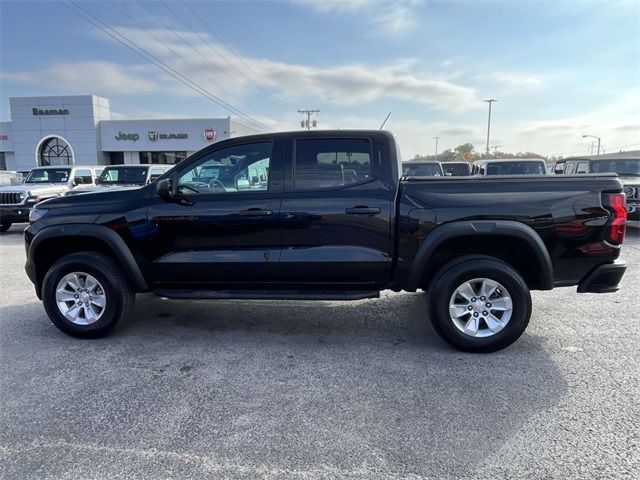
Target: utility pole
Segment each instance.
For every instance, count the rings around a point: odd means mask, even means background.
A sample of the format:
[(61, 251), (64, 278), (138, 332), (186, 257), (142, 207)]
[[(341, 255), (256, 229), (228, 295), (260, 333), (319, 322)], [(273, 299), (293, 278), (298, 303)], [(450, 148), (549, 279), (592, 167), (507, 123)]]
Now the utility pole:
[(440, 137), (436, 136), (435, 138), (434, 136), (435, 142), (435, 161), (439, 160), (438, 159), (438, 141)]
[(492, 103), (498, 101), (495, 99), (486, 99), (483, 101), (489, 104), (488, 118), (487, 135), (486, 149), (486, 153), (488, 156), (490, 149), (489, 151), (490, 133), (491, 113), (492, 107)]
[(494, 149), (494, 157), (498, 156), (497, 155), (497, 149), (502, 146), (500, 145), (495, 145), (490, 147)]
[(601, 138), (597, 136), (593, 135), (582, 135), (582, 138), (592, 138), (597, 139), (597, 155), (599, 156), (600, 154)]
[(307, 109), (302, 110), (298, 110), (298, 114), (306, 115), (307, 117), (306, 121), (304, 120), (301, 121), (301, 127), (309, 130), (313, 127), (317, 127), (317, 120), (311, 121), (311, 115), (320, 113), (320, 109), (312, 109), (314, 110)]

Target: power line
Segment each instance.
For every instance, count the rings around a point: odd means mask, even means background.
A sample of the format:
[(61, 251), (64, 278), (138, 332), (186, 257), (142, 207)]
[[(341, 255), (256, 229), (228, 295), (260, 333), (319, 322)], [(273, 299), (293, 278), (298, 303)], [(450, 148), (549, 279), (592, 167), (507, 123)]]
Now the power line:
[[(258, 85), (234, 64), (227, 59), (225, 55), (218, 50), (217, 45), (215, 48), (179, 14), (173, 10), (164, 1), (162, 3), (169, 13), (179, 19), (181, 23), (185, 25), (188, 31), (198, 37), (202, 43), (206, 45), (216, 56), (221, 58), (224, 62), (239, 74), (246, 78), (251, 85), (257, 87), (257, 90), (249, 89), (247, 85), (239, 84), (253, 94), (258, 94), (265, 93), (269, 96), (274, 96), (269, 92), (264, 90)], [(235, 78), (231, 77), (225, 69), (221, 71), (232, 81), (237, 82)], [(209, 58), (205, 56), (198, 49), (198, 52), (209, 62)], [(174, 30), (163, 22), (162, 23), (176, 34), (178, 34)], [(275, 103), (271, 102), (273, 105), (277, 105)], [(198, 19), (200, 21), (199, 16)]]
[[(110, 3), (124, 15), (132, 21), (177, 57), (190, 68), (201, 73), (199, 74), (223, 91), (230, 97), (234, 99), (241, 104), (261, 115), (263, 114), (250, 105), (246, 103), (203, 72), (198, 69), (194, 64), (187, 60), (151, 31), (145, 28), (142, 24), (132, 17), (122, 8), (116, 5), (114, 1)], [(207, 62), (209, 59), (191, 45), (185, 41), (172, 29), (161, 20), (156, 17), (152, 12), (139, 2), (136, 2), (142, 7), (155, 19), (159, 21), (173, 32), (175, 36), (189, 47), (193, 49), (202, 56)]]
[(252, 119), (238, 109), (232, 106), (188, 78), (132, 41), (126, 36), (115, 30), (106, 23), (77, 4), (72, 0), (68, 0), (68, 4), (61, 0), (57, 0), (64, 6), (98, 28), (103, 32), (152, 64), (182, 83), (189, 88), (207, 98), (218, 105), (231, 111), (246, 120), (260, 128), (270, 130), (266, 125)]
[[(191, 7), (188, 3), (182, 1), (182, 3), (203, 26), (234, 56), (248, 69), (255, 77), (258, 81), (270, 87), (275, 90), (279, 90), (277, 87), (266, 79), (264, 79), (238, 54), (206, 23), (199, 16)], [(283, 95), (282, 97), (287, 103), (291, 104), (294, 102)], [(246, 78), (256, 84), (245, 74), (238, 70)], [(277, 98), (273, 93), (266, 91), (267, 94)], [(263, 91), (265, 91), (260, 85), (256, 85)]]

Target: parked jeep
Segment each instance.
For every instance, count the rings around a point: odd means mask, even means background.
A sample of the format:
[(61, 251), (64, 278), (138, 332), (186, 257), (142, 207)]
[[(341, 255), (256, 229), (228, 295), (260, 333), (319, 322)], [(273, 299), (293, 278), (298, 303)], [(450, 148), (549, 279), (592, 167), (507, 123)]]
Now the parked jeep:
[[(626, 210), (622, 184), (616, 175), (476, 177), (403, 177), (394, 137), (386, 131), (334, 131), (286, 132), (233, 138), (218, 142), (182, 161), (153, 184), (134, 189), (55, 198), (37, 205), (24, 235), (27, 255), (26, 270), (52, 323), (71, 336), (96, 338), (107, 334), (131, 311), (136, 293), (150, 291), (161, 297), (181, 299), (241, 299), (352, 300), (378, 297), (381, 290), (428, 291), (429, 316), (441, 338), (458, 349), (477, 352), (495, 351), (511, 344), (525, 331), (532, 312), (530, 291), (578, 285), (578, 292), (615, 292), (627, 266), (617, 261), (625, 235)], [(227, 167), (220, 180), (205, 172), (210, 165)]]
[(30, 210), (39, 202), (47, 199), (63, 195), (78, 185), (95, 185), (95, 180), (104, 167), (96, 166), (52, 166), (34, 168), (26, 176), (23, 183), (19, 185), (5, 186), (0, 187), (0, 232), (6, 232), (13, 223), (28, 223)]

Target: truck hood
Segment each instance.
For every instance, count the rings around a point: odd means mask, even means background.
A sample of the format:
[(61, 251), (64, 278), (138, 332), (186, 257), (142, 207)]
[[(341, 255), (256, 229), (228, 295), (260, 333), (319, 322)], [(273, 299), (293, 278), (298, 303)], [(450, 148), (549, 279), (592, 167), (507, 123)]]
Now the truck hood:
[(38, 184), (31, 183), (27, 184), (23, 184), (10, 186), (0, 186), (0, 192), (13, 192), (29, 194), (33, 196), (51, 193), (57, 193), (66, 191), (68, 188), (66, 183), (44, 184)]
[(145, 185), (129, 184), (120, 184), (116, 185), (108, 185), (110, 186), (102, 185), (82, 187), (77, 187), (70, 191), (74, 194), (79, 194), (104, 192), (119, 191), (135, 189), (141, 188)]
[(145, 195), (140, 191), (143, 189), (139, 188), (97, 188), (82, 194), (62, 196), (43, 201), (38, 204), (38, 208), (49, 209), (84, 207), (91, 206), (97, 212), (102, 211), (101, 206), (108, 206), (114, 203), (125, 201), (131, 198)]

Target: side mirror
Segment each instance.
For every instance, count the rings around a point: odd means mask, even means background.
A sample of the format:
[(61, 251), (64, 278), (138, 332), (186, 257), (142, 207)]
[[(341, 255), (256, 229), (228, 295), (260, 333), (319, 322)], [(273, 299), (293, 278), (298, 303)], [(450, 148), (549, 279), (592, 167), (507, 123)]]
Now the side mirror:
[(252, 176), (251, 179), (251, 184), (258, 184), (259, 182), (259, 177), (257, 176)]
[(156, 187), (156, 191), (159, 196), (166, 201), (170, 201), (174, 199), (174, 194), (173, 190), (172, 179), (168, 178), (162, 180), (157, 183)]
[(76, 176), (73, 180), (73, 185), (75, 186), (80, 185), (84, 183), (84, 179), (81, 177)]

